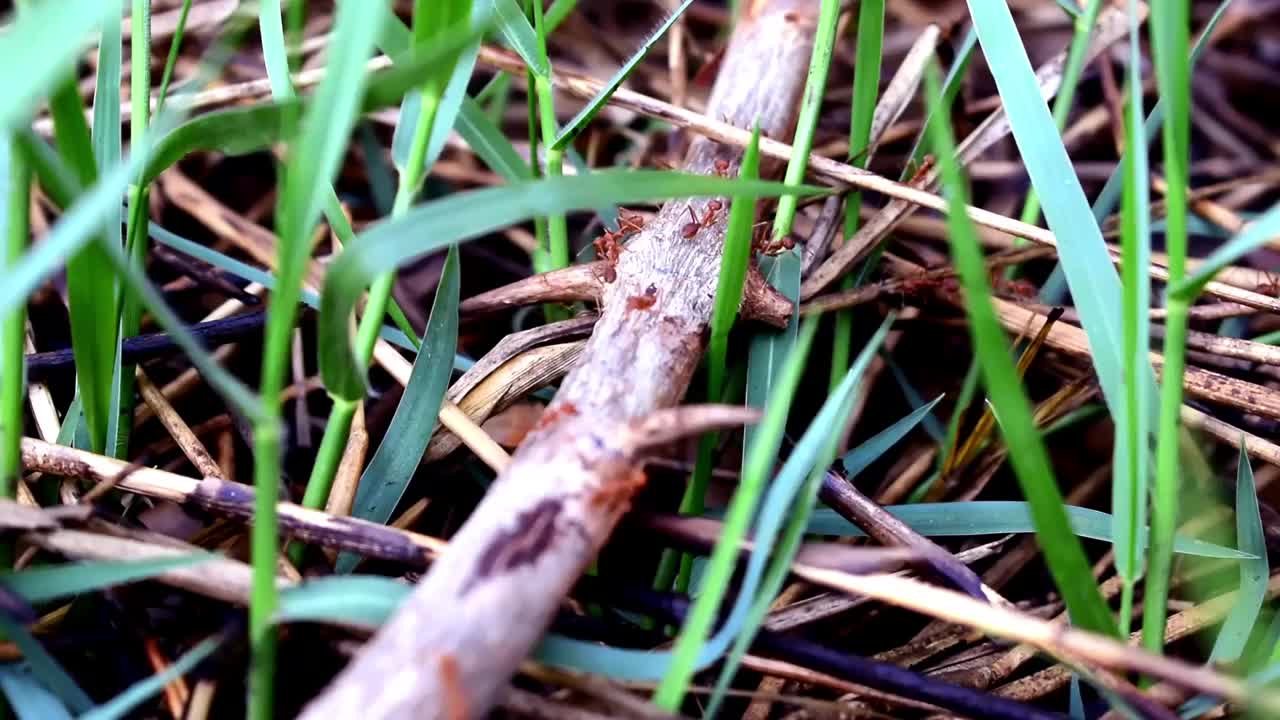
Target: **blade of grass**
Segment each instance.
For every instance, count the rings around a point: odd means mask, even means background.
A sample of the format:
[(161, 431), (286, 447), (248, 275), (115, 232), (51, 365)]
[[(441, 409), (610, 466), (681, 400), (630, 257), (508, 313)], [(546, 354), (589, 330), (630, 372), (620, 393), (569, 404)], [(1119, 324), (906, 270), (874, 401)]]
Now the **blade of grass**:
[(94, 704), (84, 691), (57, 661), (26, 628), (16, 623), (6, 615), (0, 613), (0, 636), (14, 644), (30, 667), (33, 675), (43, 686), (51, 692), (71, 711), (77, 714), (83, 713), (91, 709)]
[(37, 604), (151, 578), (164, 572), (205, 562), (218, 556), (211, 553), (200, 552), (172, 557), (139, 561), (99, 561), (70, 563), (26, 569), (20, 572), (0, 574), (0, 587), (19, 595), (30, 604)]
[[(1182, 404), (1189, 303), (1185, 296), (1171, 295), (1167, 298), (1162, 376), (1156, 446), (1156, 469), (1151, 513), (1152, 537), (1148, 553), (1143, 609), (1143, 646), (1154, 653), (1162, 652), (1169, 586), (1172, 570), (1172, 540), (1178, 520), (1180, 408)], [(1177, 287), (1186, 275), (1187, 239), (1186, 231), (1190, 121), (1189, 10), (1188, 0), (1170, 0), (1152, 5), (1149, 25), (1158, 89), (1168, 108), (1163, 130), (1163, 166), (1167, 185), (1165, 242), (1170, 287)]]
[[(72, 349), (76, 359), (77, 380), (91, 451), (106, 452), (117, 329), (115, 278), (100, 271), (104, 265), (103, 252), (96, 242), (76, 251), (66, 262), (66, 278)], [(97, 177), (96, 145), (90, 131), (74, 73), (68, 73), (58, 85), (50, 99), (50, 110), (54, 123), (54, 137), (58, 152), (84, 188), (91, 185)], [(118, 203), (114, 214), (106, 212), (98, 230), (110, 227), (110, 218), (119, 219)], [(117, 110), (119, 102), (117, 93), (114, 103)]]
[(320, 366), (326, 385), (337, 397), (361, 397), (364, 386), (364, 372), (351, 353), (347, 320), (362, 290), (380, 273), (425, 254), (539, 215), (669, 198), (701, 196), (771, 196), (783, 194), (823, 192), (819, 188), (737, 180), (662, 171), (608, 170), (600, 170), (587, 177), (566, 177), (532, 181), (459, 193), (414, 207), (399, 218), (375, 224), (330, 264), (321, 301), (320, 334)]
[(1208, 659), (1210, 663), (1229, 663), (1241, 658), (1265, 602), (1270, 571), (1265, 535), (1260, 513), (1253, 471), (1242, 441), (1238, 462), (1236, 489), (1236, 526), (1237, 544), (1240, 550), (1256, 556), (1240, 564), (1240, 585), (1231, 609), (1223, 623)]
[(268, 311), (260, 383), (264, 414), (254, 423), (254, 472), (256, 497), (251, 556), (253, 571), (250, 611), (251, 668), (248, 713), (251, 720), (266, 720), (274, 714), (275, 634), (271, 624), (277, 601), (275, 573), (278, 551), (278, 520), (276, 512), (281, 456), (281, 401), (302, 282), (310, 254), (312, 230), (332, 192), (331, 182), (343, 154), (360, 107), (366, 79), (364, 68), (385, 14), (380, 4), (375, 11), (352, 2), (338, 5), (325, 74), (290, 146), (276, 213), (279, 238), (278, 284)]
[(1280, 234), (1280, 204), (1278, 202), (1249, 224), (1229, 241), (1221, 246), (1200, 263), (1193, 274), (1181, 282), (1170, 286), (1170, 295), (1191, 303), (1203, 288), (1219, 271), (1246, 255), (1262, 247)]
[[(111, 450), (116, 457), (127, 457), (134, 404), (135, 366), (122, 364), (118, 338), (136, 335), (140, 332), (143, 308), (133, 295), (124, 295), (119, 305), (119, 330), (115, 360), (113, 364), (114, 388), (108, 437)], [(150, 120), (151, 74), (151, 0), (133, 0), (131, 9), (130, 124), (130, 146), (140, 146)], [(147, 251), (146, 221), (149, 204), (149, 184), (134, 181), (128, 189), (129, 207), (125, 237), (126, 251), (135, 267), (144, 269)], [(110, 167), (119, 157), (119, 120), (118, 116), (119, 60), (117, 46), (116, 75), (112, 82), (114, 92), (108, 98), (117, 116), (111, 126), (101, 126), (96, 118), (99, 100), (95, 97), (95, 138), (99, 127), (111, 128), (106, 132), (117, 144), (114, 161), (110, 164), (99, 158), (99, 167)], [(119, 225), (118, 219), (107, 237), (118, 243)], [(114, 41), (119, 45), (119, 25), (113, 24), (117, 36)], [(104, 29), (103, 38), (105, 43), (107, 34)]]
[[(21, 468), (20, 441), (23, 434), (25, 387), (25, 371), (24, 352), (26, 308), (22, 303), (0, 313), (0, 498), (15, 499)], [(0, 139), (0, 260), (0, 274), (6, 277), (22, 256), (29, 237), (29, 214), (30, 173), (25, 159), (7, 135)], [(5, 543), (0, 565), (7, 567), (11, 564), (10, 546)]]
[(6, 99), (0, 106), (0, 127), (7, 131), (16, 130), (26, 122), (43, 96), (67, 77), (91, 33), (106, 21), (120, 22), (120, 0), (64, 0), (57, 2), (34, 3), (24, 9), (0, 38), (0, 87), (5, 87)]
[[(249, 282), (255, 282), (270, 290), (275, 287), (275, 277), (271, 274), (175, 234), (152, 222), (147, 229), (153, 240), (208, 263), (220, 270)], [(410, 336), (394, 327), (382, 326), (380, 337), (404, 349), (416, 352), (420, 344), (415, 336)], [(320, 296), (315, 292), (304, 290), (301, 294), (301, 303), (318, 310)], [(459, 357), (455, 357), (455, 368), (464, 371), (470, 366)]]
[[(493, 8), (496, 24), (506, 44), (516, 52), (535, 75), (546, 78), (552, 71), (546, 55), (544, 40), (530, 23), (526, 15), (520, 9), (514, 0), (490, 0)], [(535, 11), (541, 16), (541, 3)]]
[(770, 486), (763, 503), (764, 510), (752, 533), (753, 540), (781, 538), (774, 541), (777, 546), (764, 577), (720, 672), (704, 717), (714, 718), (725, 698), (725, 693), (750, 645), (754, 640), (774, 600), (783, 586), (799, 548), (823, 478), (834, 459), (846, 419), (856, 401), (859, 382), (885, 338), (893, 321), (891, 314), (866, 345), (835, 391), (831, 394)]
[[(126, 191), (129, 178), (145, 165), (151, 147), (144, 143), (130, 159), (79, 196), (40, 243), (25, 254), (0, 287), (0, 313), (23, 303), (32, 290), (53, 273), (63, 258), (89, 243), (101, 227), (102, 218), (107, 217)], [(127, 292), (137, 294), (160, 326), (172, 335), (174, 341), (188, 356), (207, 382), (246, 418), (256, 418), (260, 413), (260, 402), (236, 377), (220, 366), (192, 335), (185, 322), (168, 307), (162, 296), (141, 271), (130, 263), (119, 244), (99, 243), (105, 267), (111, 267)], [(41, 179), (45, 189), (57, 204), (69, 203), (80, 192), (78, 183), (60, 159), (29, 131), (18, 135), (18, 147), (25, 160)], [(82, 412), (69, 412), (63, 429), (69, 432), (83, 430)], [(81, 407), (78, 392), (72, 406)]]
[[(1125, 162), (1122, 151), (1121, 159), (1091, 206), (1091, 211), (1096, 221), (1101, 223), (1110, 215), (1121, 200)], [(1194, 67), (1213, 34), (1216, 27), (1233, 0), (1222, 0), (1202, 30), (1191, 52), (1190, 64)], [(1060, 262), (1041, 289), (1041, 301), (1050, 304), (1059, 304), (1067, 291)], [(1160, 97), (1152, 107), (1143, 125), (1143, 132), (1148, 144), (1155, 136), (1163, 123), (1165, 108), (1164, 100)], [(1158, 229), (1164, 226), (1160, 223), (1151, 229)]]
[(170, 49), (162, 72), (161, 79), (157, 95), (157, 113), (162, 109), (167, 98), (169, 86), (171, 81), (173, 72), (185, 32), (186, 24), (192, 4), (192, 0), (183, 0), (179, 13), (174, 32), (170, 41)]
[[(1114, 636), (1116, 627), (1096, 585), (1079, 541), (1071, 532), (1063, 500), (1042, 441), (1037, 432), (1029, 405), (1009, 353), (1007, 341), (990, 302), (990, 290), (976, 233), (964, 211), (968, 195), (963, 178), (954, 158), (954, 142), (949, 128), (942, 122), (932, 126), (933, 145), (951, 208), (947, 218), (952, 255), (961, 280), (975, 353), (979, 358), (988, 395), (999, 416), (1016, 477), (1029, 504), (1047, 564), (1076, 626)], [(937, 71), (932, 65), (925, 75), (929, 104), (936, 105), (940, 99)]]
[[(683, 14), (694, 0), (683, 0), (645, 40), (642, 44), (604, 85), (601, 89), (560, 131), (553, 139), (543, 138), (551, 150), (564, 150), (601, 110), (614, 93), (647, 55), (653, 46)], [(547, 26), (551, 26), (548, 18)]]
[[(401, 106), (400, 120), (412, 122), (408, 127), (397, 126), (392, 149), (393, 159), (399, 171), (399, 181), (391, 212), (392, 218), (402, 216), (417, 196), (430, 167), (441, 151), (465, 93), (466, 85), (474, 65), (479, 42), (474, 42), (460, 54), (447, 57), (425, 77), (416, 94), (417, 106), (413, 109), (407, 100)], [(303, 498), (304, 507), (320, 509), (327, 501), (340, 460), (346, 447), (353, 418), (362, 400), (335, 399)], [(479, 22), (483, 19), (472, 15), (472, 0), (455, 0), (445, 3), (421, 1), (414, 6), (414, 49), (426, 49), (450, 36), (470, 33), (469, 21)], [(390, 300), (395, 277), (394, 272), (386, 272), (374, 280), (357, 333), (356, 347), (360, 359), (366, 367), (372, 356)], [(456, 341), (456, 331), (445, 356), (450, 356)], [(443, 371), (446, 383), (451, 365), (445, 362)], [(356, 241), (348, 228), (347, 246)], [(438, 406), (425, 421), (433, 423)], [(429, 356), (438, 361), (442, 350)], [(395, 145), (398, 137), (402, 147), (398, 153)], [(330, 217), (343, 216), (340, 209)], [(421, 440), (425, 442), (430, 433), (430, 428)]]
[[(533, 0), (529, 5), (532, 9), (535, 32), (537, 36), (539, 57), (544, 64), (543, 71), (534, 71), (531, 102), (536, 104), (539, 137), (544, 153), (542, 169), (543, 175), (548, 178), (560, 177), (563, 173), (564, 148), (553, 145), (558, 133), (554, 101), (554, 93), (550, 77), (551, 67), (547, 59), (546, 40), (549, 31), (545, 25), (541, 0)], [(566, 217), (563, 213), (554, 213), (545, 217), (546, 245), (539, 245), (546, 250), (546, 266), (549, 271), (568, 267), (571, 262)], [(565, 319), (566, 314), (555, 305), (545, 305), (548, 321)], [(531, 143), (530, 163), (538, 163), (536, 146)]]
[(1114, 416), (1115, 430), (1112, 511), (1117, 519), (1113, 541), (1117, 573), (1123, 580), (1119, 618), (1121, 635), (1127, 635), (1136, 583), (1143, 570), (1143, 560), (1137, 540), (1140, 529), (1145, 529), (1150, 465), (1149, 445), (1151, 418), (1157, 401), (1152, 387), (1145, 381), (1143, 369), (1148, 362), (1150, 291), (1148, 269), (1150, 264), (1149, 173), (1146, 144), (1140, 121), (1142, 112), (1141, 49), (1137, 0), (1129, 0), (1129, 64), (1127, 97), (1125, 110), (1126, 162), (1122, 220), (1122, 268), (1125, 376), (1124, 413)]
[(840, 458), (846, 480), (851, 481), (870, 465), (882, 456), (921, 422), (928, 419), (933, 408), (945, 397), (941, 395), (932, 401), (921, 405), (909, 414), (847, 453)]
[[(707, 359), (707, 396), (709, 403), (721, 399), (727, 365), (729, 335), (740, 308), (751, 252), (752, 235), (756, 204), (753, 198), (735, 197), (731, 203), (712, 314)], [(701, 438), (694, 472), (678, 507), (681, 514), (699, 515), (705, 508), (705, 495), (710, 479), (718, 433), (707, 433)], [(686, 592), (692, 568), (692, 555), (664, 551), (654, 585), (659, 589), (668, 589), (675, 573), (677, 591)], [(756, 180), (759, 175), (759, 142), (760, 132), (758, 124), (753, 130), (751, 141), (745, 150), (739, 171), (739, 179)], [(679, 569), (676, 573), (676, 558), (679, 558)]]
[(508, 182), (516, 182), (533, 178), (528, 165), (518, 153), (506, 137), (475, 100), (466, 97), (462, 102), (455, 128), (474, 153), (492, 170), (500, 175)]
[(56, 696), (37, 681), (27, 663), (8, 663), (0, 667), (0, 686), (11, 708), (18, 720), (72, 720), (72, 716)]
[[(849, 159), (858, 167), (866, 167), (870, 137), (879, 91), (884, 28), (885, 0), (864, 0), (860, 4), (858, 17), (853, 91), (849, 137)], [(848, 368), (853, 336), (853, 312), (849, 308), (835, 313), (832, 345), (830, 387), (832, 391), (838, 386)], [(844, 238), (852, 238), (857, 230), (862, 200), (861, 192), (849, 193), (845, 201)], [(848, 275), (842, 282), (841, 288), (852, 288), (856, 279)]]
[[(424, 335), (424, 343), (415, 360), (402, 400), (396, 409), (386, 433), (361, 477), (351, 514), (355, 517), (385, 524), (391, 517), (421, 460), (430, 439), (451, 374), (453, 353), (457, 343), (460, 270), (457, 246), (451, 246), (447, 254)], [(335, 568), (338, 573), (351, 572), (359, 556), (347, 553), (340, 556)]]
[(725, 518), (724, 528), (708, 562), (702, 585), (703, 591), (695, 600), (672, 650), (672, 661), (651, 701), (658, 707), (671, 712), (678, 710), (725, 594), (738, 556), (740, 541), (744, 539), (761, 497), (769, 470), (777, 456), (790, 407), (803, 372), (809, 349), (817, 330), (818, 315), (807, 319), (773, 388), (755, 441), (751, 446), (738, 487), (731, 500)]
[[(1028, 533), (1036, 531), (1029, 504), (1022, 501), (968, 501), (945, 503), (919, 503), (885, 506), (886, 510), (921, 535), (928, 537), (955, 537)], [(1111, 542), (1117, 520), (1107, 513), (1089, 508), (1065, 506), (1071, 532), (1079, 537)], [(1249, 560), (1255, 556), (1231, 548), (1179, 535), (1174, 542), (1175, 551), (1181, 554), (1209, 558)], [(814, 514), (808, 530), (808, 534), (844, 537), (862, 537), (863, 532), (833, 510), (821, 509)], [(1140, 529), (1137, 541), (1139, 551), (1146, 549), (1146, 527)]]
[[(1102, 6), (1102, 0), (1086, 0), (1083, 10), (1073, 17), (1073, 33), (1062, 75), (1060, 87), (1053, 103), (1052, 115), (1056, 128), (1060, 133), (1064, 130), (1074, 102), (1074, 97), (1083, 69), (1091, 33)], [(1024, 222), (1034, 224), (1038, 222), (1040, 203), (1034, 187), (1028, 193), (1020, 218)], [(1136, 23), (1137, 17), (1133, 13), (1131, 4), (1130, 23)]]
[[(812, 53), (794, 136), (793, 149), (784, 177), (784, 184), (793, 185), (803, 182), (827, 83), (827, 78), (834, 50), (840, 7), (840, 0), (821, 0)], [(746, 401), (748, 405), (759, 407), (772, 395), (772, 387), (796, 338), (798, 313), (793, 312), (787, 328), (780, 332), (759, 332), (752, 337), (749, 350)], [(758, 267), (766, 279), (796, 307), (799, 294), (801, 265), (799, 249), (792, 248), (775, 257), (761, 256)], [(795, 197), (784, 196), (779, 200), (771, 233), (774, 239), (781, 239), (791, 233), (798, 205)], [(758, 427), (747, 427), (744, 441), (744, 458), (750, 453)]]
[[(1060, 241), (1060, 258), (1083, 326), (1089, 338), (1093, 361), (1110, 411), (1117, 416), (1123, 412), (1123, 343), (1122, 320), (1114, 310), (1122, 305), (1120, 284), (1098, 225), (1081, 219), (1089, 217), (1089, 206), (1039, 88), (1007, 4), (969, 0), (970, 13), (1009, 120), (1014, 138), (1034, 187), (1039, 194), (1048, 224)], [(1146, 383), (1154, 383), (1154, 374), (1148, 366)]]

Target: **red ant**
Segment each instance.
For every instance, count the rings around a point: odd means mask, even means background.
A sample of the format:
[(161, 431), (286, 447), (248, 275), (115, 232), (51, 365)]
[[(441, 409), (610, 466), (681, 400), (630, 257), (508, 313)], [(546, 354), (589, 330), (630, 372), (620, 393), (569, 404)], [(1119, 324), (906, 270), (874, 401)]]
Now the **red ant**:
[(1025, 279), (1018, 279), (1008, 280), (996, 275), (991, 278), (992, 284), (997, 291), (1005, 292), (1019, 298), (1028, 299), (1034, 298), (1038, 294), (1038, 289), (1029, 281)]
[(604, 278), (605, 282), (610, 283), (616, 281), (616, 266), (622, 250), (622, 241), (631, 235), (641, 231), (644, 226), (644, 218), (638, 214), (626, 215), (620, 214), (618, 222), (619, 229), (615, 231), (605, 230), (603, 235), (595, 239), (593, 243), (597, 256), (607, 262)]
[(651, 284), (646, 289), (644, 294), (632, 296), (627, 299), (626, 308), (628, 311), (637, 310), (646, 310), (652, 307), (656, 303), (657, 297), (657, 288)]
[(902, 279), (899, 286), (900, 292), (904, 295), (918, 295), (930, 290), (939, 290), (945, 292), (953, 292), (958, 289), (958, 285), (954, 277), (941, 277), (924, 274)]
[(762, 222), (756, 225), (757, 229), (752, 240), (752, 252), (772, 256), (778, 255), (795, 247), (795, 239), (789, 235), (774, 239), (770, 239), (769, 232), (762, 227), (766, 224)]
[(532, 429), (534, 431), (540, 430), (551, 425), (564, 416), (573, 416), (579, 414), (576, 407), (572, 402), (566, 401), (544, 411)]
[(604, 484), (594, 490), (589, 499), (589, 505), (594, 508), (602, 509), (611, 513), (624, 511), (628, 508), (632, 497), (647, 484), (647, 476), (641, 468), (634, 468), (620, 476), (608, 479)]
[(931, 154), (926, 154), (922, 159), (919, 165), (913, 172), (911, 177), (908, 181), (908, 185), (915, 185), (924, 179), (924, 176), (931, 170), (935, 163), (935, 157)]
[(692, 238), (703, 228), (710, 228), (714, 223), (719, 212), (723, 207), (722, 203), (718, 200), (713, 200), (708, 203), (706, 211), (701, 219), (697, 217), (690, 205), (685, 206), (692, 220), (693, 221), (684, 225), (681, 230), (681, 236), (687, 239)]
[(718, 176), (728, 178), (729, 176), (729, 169), (730, 165), (728, 161), (723, 159), (717, 159), (714, 164), (714, 174)]
[(1280, 298), (1280, 278), (1275, 273), (1269, 272), (1265, 272), (1267, 282), (1261, 283), (1256, 286), (1256, 291), (1263, 294)]

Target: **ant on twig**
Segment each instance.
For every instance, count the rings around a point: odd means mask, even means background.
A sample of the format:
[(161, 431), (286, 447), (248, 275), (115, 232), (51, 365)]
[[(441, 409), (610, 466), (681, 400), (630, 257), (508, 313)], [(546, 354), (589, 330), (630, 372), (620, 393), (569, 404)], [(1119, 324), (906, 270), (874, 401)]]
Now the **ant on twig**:
[(607, 262), (604, 278), (605, 282), (610, 283), (616, 281), (616, 266), (623, 248), (621, 242), (631, 235), (638, 233), (643, 229), (645, 222), (643, 217), (637, 214), (626, 215), (620, 212), (618, 222), (618, 230), (612, 231), (606, 229), (602, 235), (592, 242), (598, 257)]
[(752, 248), (753, 253), (775, 256), (794, 248), (796, 243), (792, 236), (786, 235), (779, 238), (771, 238), (768, 230), (763, 227), (769, 223), (760, 221), (753, 229)]
[(640, 295), (635, 295), (627, 298), (626, 307), (627, 311), (640, 310), (648, 310), (656, 303), (658, 290), (655, 285), (651, 284), (646, 288), (644, 293)]
[[(681, 236), (687, 239), (693, 238), (702, 228), (711, 228), (724, 205), (720, 200), (713, 200), (708, 203), (705, 213), (700, 219), (693, 210), (691, 205), (687, 205), (686, 208), (690, 215), (692, 222), (685, 224), (681, 229)], [(729, 179), (729, 172), (730, 164), (728, 160), (718, 158), (714, 163), (713, 175)]]
[(1272, 272), (1264, 271), (1266, 278), (1266, 282), (1262, 282), (1257, 285), (1255, 290), (1262, 294), (1280, 298), (1280, 276)]
[(718, 214), (724, 205), (718, 200), (712, 200), (708, 204), (704, 214), (701, 219), (694, 212), (691, 205), (687, 205), (686, 208), (693, 222), (685, 224), (680, 231), (683, 238), (692, 238), (703, 228), (710, 228), (714, 223)]

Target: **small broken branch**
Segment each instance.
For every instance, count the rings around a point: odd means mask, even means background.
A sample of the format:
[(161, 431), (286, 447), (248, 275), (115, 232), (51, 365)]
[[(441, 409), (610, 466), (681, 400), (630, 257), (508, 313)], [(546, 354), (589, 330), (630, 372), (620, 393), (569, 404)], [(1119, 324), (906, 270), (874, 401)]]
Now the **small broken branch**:
[[(472, 297), (460, 303), (459, 313), (466, 315), (500, 311), (520, 306), (551, 302), (571, 303), (581, 301), (600, 302), (604, 296), (605, 278), (608, 262), (603, 260), (584, 265), (577, 265), (529, 277)], [(747, 275), (740, 312), (747, 320), (756, 320), (778, 328), (786, 327), (791, 311), (791, 303), (767, 283), (757, 268), (751, 267)]]

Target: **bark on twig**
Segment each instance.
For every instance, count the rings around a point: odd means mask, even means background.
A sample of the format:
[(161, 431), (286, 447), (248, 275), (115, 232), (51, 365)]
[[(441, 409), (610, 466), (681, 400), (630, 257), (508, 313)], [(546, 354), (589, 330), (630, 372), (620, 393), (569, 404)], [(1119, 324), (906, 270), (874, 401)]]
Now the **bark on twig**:
[[(404, 606), (300, 717), (310, 720), (358, 716), (368, 720), (409, 717), (443, 717), (451, 693), (465, 692), (468, 717), (481, 717), (498, 698), (514, 670), (539, 639), (563, 597), (610, 534), (644, 477), (641, 456), (625, 443), (628, 424), (682, 400), (703, 351), (717, 280), (727, 212), (692, 238), (681, 237), (689, 203), (701, 217), (710, 200), (669, 202), (620, 256), (614, 282), (604, 284), (603, 311), (578, 365), (566, 378), (541, 427), (532, 431), (503, 473)], [(745, 129), (758, 122), (766, 135), (783, 138), (792, 130), (809, 59), (818, 3), (814, 0), (771, 0), (753, 4), (754, 14), (739, 22), (709, 104), (709, 115)], [(687, 172), (713, 173), (716, 160), (728, 160), (734, 173), (741, 153), (700, 137), (691, 147), (685, 165)], [(456, 670), (446, 679), (439, 671), (444, 664)]]

